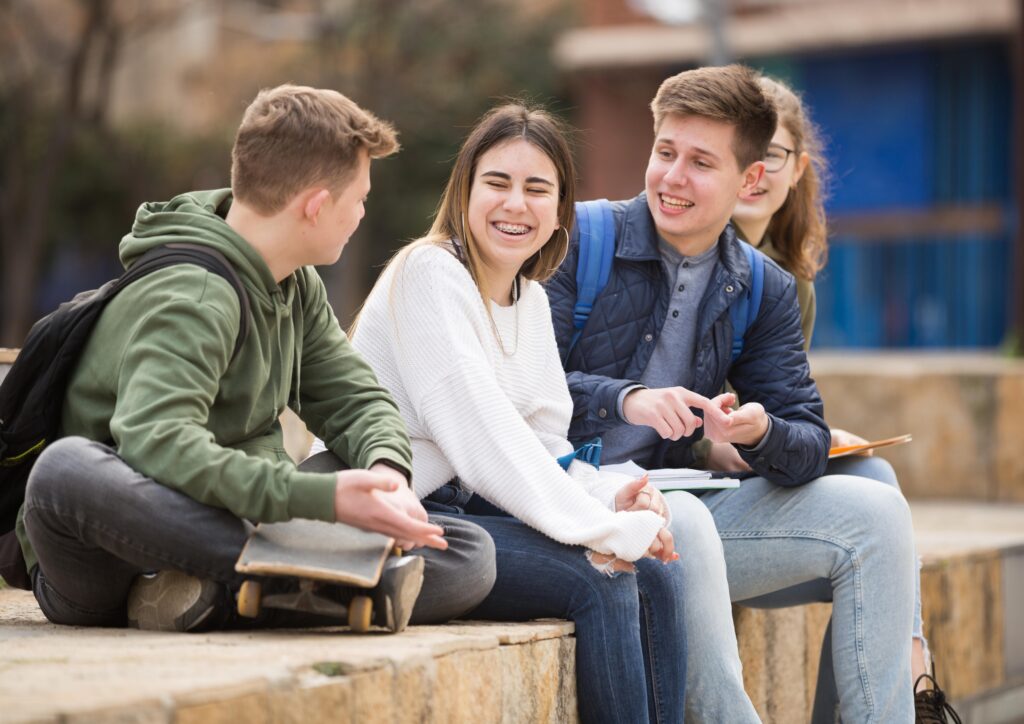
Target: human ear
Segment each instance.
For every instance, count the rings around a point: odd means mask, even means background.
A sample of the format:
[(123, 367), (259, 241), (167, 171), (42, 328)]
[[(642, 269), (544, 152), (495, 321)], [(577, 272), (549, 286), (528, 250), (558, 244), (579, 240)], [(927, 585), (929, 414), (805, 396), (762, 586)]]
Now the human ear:
[(739, 191), (739, 195), (743, 195), (753, 190), (761, 181), (765, 172), (765, 165), (763, 161), (759, 160), (754, 162), (743, 171), (743, 184)]
[(802, 177), (810, 161), (810, 156), (805, 150), (799, 154), (796, 160), (794, 173), (791, 186), (795, 187)]
[(303, 216), (315, 226), (318, 222), (319, 215), (325, 203), (330, 197), (330, 192), (326, 189), (321, 188), (310, 193), (307, 197), (302, 207)]

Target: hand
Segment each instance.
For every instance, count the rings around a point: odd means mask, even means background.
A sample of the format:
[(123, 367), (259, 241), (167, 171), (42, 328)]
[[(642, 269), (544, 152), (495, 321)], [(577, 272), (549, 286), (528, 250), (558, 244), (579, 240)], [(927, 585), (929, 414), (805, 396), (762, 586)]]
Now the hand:
[(711, 445), (708, 455), (706, 466), (709, 470), (738, 473), (751, 471), (750, 466), (744, 461), (731, 443), (723, 442), (716, 442)]
[(348, 470), (337, 473), (334, 505), (335, 519), (353, 526), (387, 535), (404, 547), (426, 546), (443, 550), (448, 546), (443, 537), (443, 529), (427, 522), (426, 513), (401, 474), (388, 467), (390, 473), (373, 470)]
[(668, 563), (679, 559), (679, 555), (674, 550), (674, 541), (671, 532), (666, 528), (661, 528), (648, 550), (645, 556), (657, 559), (664, 563)]
[(735, 394), (725, 393), (710, 400), (709, 404), (728, 419), (726, 424), (721, 424), (721, 416), (705, 414), (705, 436), (715, 442), (726, 442), (748, 446), (757, 445), (768, 431), (768, 416), (761, 404), (754, 402), (744, 404), (735, 410), (730, 410), (735, 401)]
[(669, 387), (671, 388), (637, 389), (627, 394), (623, 402), (623, 414), (627, 422), (634, 425), (646, 425), (653, 428), (662, 438), (674, 440), (691, 436), (704, 422), (689, 409), (693, 407), (705, 410), (705, 423), (709, 416), (722, 425), (728, 425), (728, 415), (706, 398), (683, 387)]
[(651, 510), (666, 519), (667, 504), (661, 492), (649, 484), (646, 474), (622, 487), (615, 495), (615, 511), (636, 511)]
[[(831, 429), (831, 447), (843, 447), (868, 444), (868, 441), (850, 432), (836, 428)], [(873, 455), (874, 449), (870, 449), (857, 453), (858, 455), (869, 456)]]
[[(372, 472), (388, 476), (395, 480), (399, 485), (393, 493), (381, 493), (382, 497), (397, 510), (417, 520), (428, 522), (427, 512), (411, 488), (405, 475), (393, 467), (384, 463), (375, 463), (368, 469)], [(396, 545), (405, 550), (411, 550), (422, 545), (411, 540), (396, 540)]]

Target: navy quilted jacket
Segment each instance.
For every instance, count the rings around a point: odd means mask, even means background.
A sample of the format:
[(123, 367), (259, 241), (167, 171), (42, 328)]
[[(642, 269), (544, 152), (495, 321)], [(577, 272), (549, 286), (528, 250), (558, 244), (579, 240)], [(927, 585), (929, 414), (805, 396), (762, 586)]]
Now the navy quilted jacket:
[[(701, 303), (694, 366), (694, 391), (712, 398), (728, 380), (743, 402), (759, 401), (772, 418), (772, 431), (758, 452), (738, 451), (756, 473), (780, 485), (800, 485), (824, 473), (830, 439), (821, 401), (804, 352), (794, 278), (769, 259), (765, 259), (763, 295), (757, 318), (746, 332), (743, 350), (736, 362), (731, 362), (732, 325), (728, 306), (749, 287), (750, 266), (730, 224), (719, 238), (719, 258)], [(617, 416), (616, 401), (621, 390), (638, 381), (651, 356), (667, 312), (669, 294), (658, 249), (657, 236), (644, 193), (633, 199), (613, 203), (616, 232), (616, 254), (608, 282), (596, 301), (581, 338), (564, 365), (575, 408), (569, 436), (576, 442), (585, 441), (625, 422)], [(576, 299), (578, 228), (571, 239), (568, 255), (558, 271), (547, 283), (556, 336), (563, 359), (573, 334), (572, 312)], [(649, 467), (693, 466), (691, 447), (701, 434), (661, 444), (653, 460), (636, 461)]]

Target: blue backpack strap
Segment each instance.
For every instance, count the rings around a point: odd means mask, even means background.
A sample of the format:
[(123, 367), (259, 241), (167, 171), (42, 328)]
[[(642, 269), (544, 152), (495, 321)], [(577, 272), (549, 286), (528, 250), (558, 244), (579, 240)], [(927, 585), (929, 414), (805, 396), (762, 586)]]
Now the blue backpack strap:
[(615, 229), (611, 203), (606, 199), (575, 203), (576, 221), (579, 232), (579, 250), (576, 273), (577, 298), (573, 310), (574, 333), (566, 354), (566, 358), (579, 340), (597, 297), (607, 283), (614, 255), (615, 239)]
[(733, 331), (731, 355), (731, 361), (735, 362), (742, 352), (746, 330), (752, 325), (758, 314), (763, 292), (764, 266), (764, 257), (748, 244), (740, 241), (741, 246), (746, 254), (751, 271), (751, 281), (749, 291), (730, 307), (730, 313)]

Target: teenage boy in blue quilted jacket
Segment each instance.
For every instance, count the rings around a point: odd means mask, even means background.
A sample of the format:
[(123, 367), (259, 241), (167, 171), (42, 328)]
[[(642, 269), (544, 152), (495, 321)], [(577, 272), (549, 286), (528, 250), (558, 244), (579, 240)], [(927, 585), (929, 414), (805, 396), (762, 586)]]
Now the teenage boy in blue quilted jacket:
[[(739, 196), (754, 191), (764, 172), (763, 158), (776, 127), (776, 112), (749, 69), (737, 65), (686, 71), (664, 81), (652, 103), (655, 137), (647, 168), (644, 192), (632, 199), (612, 203), (616, 250), (610, 275), (574, 345), (573, 308), (577, 298), (578, 230), (559, 272), (547, 283), (555, 328), (575, 406), (571, 435), (578, 442), (603, 436), (603, 463), (632, 459), (646, 467), (704, 465), (715, 470), (716, 458), (698, 460), (693, 445), (702, 437), (731, 444), (754, 473), (738, 487), (695, 496), (682, 491), (664, 494), (672, 511), (672, 529), (689, 581), (683, 603), (688, 621), (687, 720), (757, 722), (757, 715), (744, 691), (729, 600), (768, 607), (815, 601), (833, 601), (833, 659), (843, 721), (914, 721), (909, 645), (914, 601), (914, 560), (909, 509), (898, 491), (875, 481), (847, 476), (823, 476), (830, 436), (803, 348), (794, 278), (767, 258), (763, 262), (763, 293), (734, 360), (731, 310), (752, 287), (751, 265), (728, 221)], [(732, 393), (719, 394), (727, 381), (737, 393), (739, 405)]]

